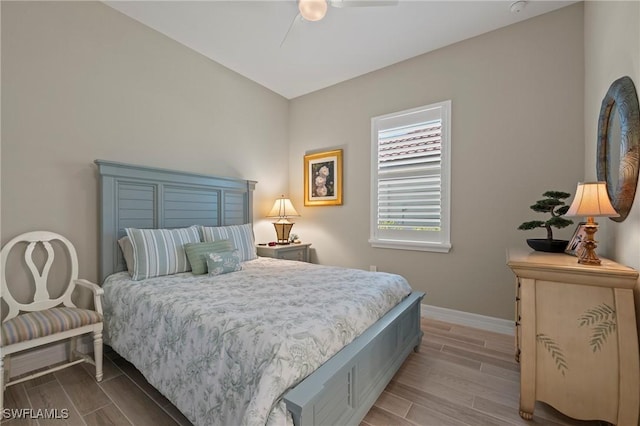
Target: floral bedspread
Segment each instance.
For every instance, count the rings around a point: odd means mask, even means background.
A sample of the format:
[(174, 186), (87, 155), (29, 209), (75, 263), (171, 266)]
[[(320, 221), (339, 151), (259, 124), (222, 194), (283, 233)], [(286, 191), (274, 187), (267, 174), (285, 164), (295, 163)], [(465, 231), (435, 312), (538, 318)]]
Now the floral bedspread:
[(306, 263), (265, 258), (242, 263), (243, 270), (213, 277), (184, 273), (133, 282), (125, 271), (108, 277), (104, 285), (104, 314), (106, 343), (136, 366), (146, 378), (196, 425), (283, 425), (292, 423), (281, 398), (286, 391), (297, 384), (382, 316), (411, 292), (409, 284), (399, 275), (316, 265)]

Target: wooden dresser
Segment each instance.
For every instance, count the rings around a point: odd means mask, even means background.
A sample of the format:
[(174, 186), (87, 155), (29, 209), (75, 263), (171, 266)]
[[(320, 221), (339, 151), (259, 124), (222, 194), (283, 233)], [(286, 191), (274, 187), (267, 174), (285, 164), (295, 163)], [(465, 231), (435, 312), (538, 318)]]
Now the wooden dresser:
[(563, 254), (521, 251), (509, 251), (507, 264), (517, 276), (516, 309), (516, 355), (521, 364), (520, 399), (520, 415), (525, 419), (532, 419), (535, 401), (544, 401), (570, 417), (585, 420), (601, 420), (620, 425), (637, 425), (640, 393), (638, 341), (633, 294), (638, 275), (636, 270), (605, 259), (600, 266), (580, 265), (575, 257)]

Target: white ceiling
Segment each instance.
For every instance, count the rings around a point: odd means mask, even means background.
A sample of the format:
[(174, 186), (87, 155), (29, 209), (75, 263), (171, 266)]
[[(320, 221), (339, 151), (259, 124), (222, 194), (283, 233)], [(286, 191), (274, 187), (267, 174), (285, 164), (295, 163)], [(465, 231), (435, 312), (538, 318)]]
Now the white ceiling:
[[(520, 13), (511, 13), (510, 8), (512, 1), (431, 1), (401, 0), (394, 6), (336, 8), (330, 7), (324, 19), (317, 22), (309, 22), (297, 17), (296, 0), (228, 1), (181, 1), (107, 1), (108, 5), (250, 79), (289, 99), (306, 94), (465, 39), (575, 3), (575, 1), (529, 1)], [(285, 40), (285, 35), (293, 21), (294, 25)]]

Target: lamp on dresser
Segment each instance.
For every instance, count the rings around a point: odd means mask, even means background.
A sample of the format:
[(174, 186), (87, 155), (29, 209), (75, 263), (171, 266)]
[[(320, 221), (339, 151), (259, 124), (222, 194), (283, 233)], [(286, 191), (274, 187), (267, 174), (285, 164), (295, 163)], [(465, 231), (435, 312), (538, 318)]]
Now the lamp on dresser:
[(594, 221), (594, 217), (615, 217), (619, 216), (611, 204), (607, 191), (606, 182), (586, 182), (578, 184), (575, 197), (566, 215), (567, 216), (584, 216), (588, 218), (585, 227), (586, 238), (582, 244), (583, 250), (580, 251), (578, 263), (592, 265), (600, 265), (601, 261), (595, 252), (597, 245), (594, 239), (594, 235), (598, 228), (598, 224)]
[(300, 216), (293, 206), (290, 200), (282, 195), (281, 198), (277, 199), (267, 216), (271, 218), (278, 218), (277, 222), (273, 222), (277, 235), (277, 244), (289, 244), (289, 235), (294, 223), (289, 221), (288, 218), (293, 217), (298, 217)]

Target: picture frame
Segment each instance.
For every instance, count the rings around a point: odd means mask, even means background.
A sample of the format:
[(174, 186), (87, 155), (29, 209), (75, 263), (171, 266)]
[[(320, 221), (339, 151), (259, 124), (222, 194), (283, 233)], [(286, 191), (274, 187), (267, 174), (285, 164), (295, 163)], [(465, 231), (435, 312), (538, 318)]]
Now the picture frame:
[(586, 233), (585, 228), (586, 222), (580, 222), (576, 228), (573, 235), (566, 248), (564, 253), (575, 256), (579, 256), (581, 251), (583, 250), (582, 243), (586, 237)]
[(342, 161), (343, 157), (343, 153), (342, 149), (334, 150), (304, 155), (304, 206), (329, 206), (342, 205), (343, 201), (343, 193), (342, 189), (343, 171)]

